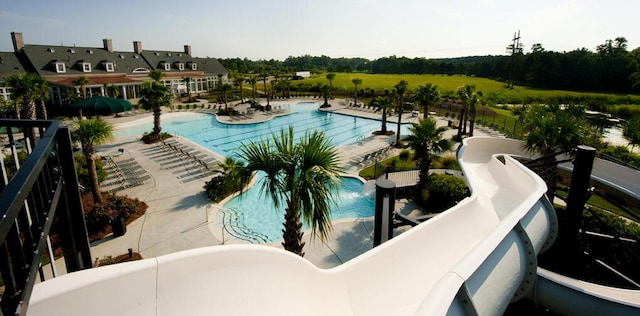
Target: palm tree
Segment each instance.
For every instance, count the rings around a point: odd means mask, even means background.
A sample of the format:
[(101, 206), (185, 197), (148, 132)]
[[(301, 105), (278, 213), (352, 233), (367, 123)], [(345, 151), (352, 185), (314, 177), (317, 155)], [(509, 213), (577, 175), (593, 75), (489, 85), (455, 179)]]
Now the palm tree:
[(157, 69), (152, 69), (148, 74), (149, 77), (154, 81), (159, 83), (161, 80), (161, 79), (165, 77), (165, 75), (161, 70)]
[(78, 128), (72, 133), (74, 140), (79, 141), (87, 164), (87, 169), (89, 173), (89, 177), (94, 203), (98, 204), (102, 203), (102, 197), (99, 186), (94, 157), (95, 153), (95, 147), (112, 138), (113, 137), (112, 128), (108, 123), (98, 118), (78, 121)]
[(191, 84), (189, 84), (193, 81), (192, 78), (188, 77), (183, 77), (182, 79), (185, 84), (187, 92), (187, 103), (190, 103), (191, 101)]
[(317, 131), (308, 132), (300, 139), (298, 143), (294, 143), (294, 132), (291, 126), (288, 131), (281, 130), (279, 137), (274, 134), (270, 140), (246, 144), (241, 147), (242, 157), (247, 163), (247, 169), (251, 171), (261, 171), (266, 174), (261, 183), (261, 190), (270, 196), (276, 208), (284, 206), (285, 214), (282, 245), (284, 249), (304, 257), (302, 238), (303, 234), (301, 220), (311, 227), (313, 236), (317, 236), (324, 242), (331, 230), (330, 215), (331, 205), (335, 204), (334, 198), (339, 182), (339, 158), (337, 152), (323, 132)]
[(393, 99), (387, 96), (381, 96), (376, 99), (376, 103), (378, 107), (378, 108), (382, 110), (382, 123), (381, 127), (380, 134), (385, 135), (388, 133), (386, 124), (387, 122), (387, 110), (393, 106)]
[(89, 80), (85, 77), (84, 76), (80, 76), (74, 80), (73, 81), (72, 83), (76, 86), (79, 86), (82, 96), (83, 99), (86, 99), (87, 97), (86, 85), (89, 84)]
[(412, 134), (407, 137), (410, 148), (412, 148), (417, 158), (420, 172), (418, 187), (420, 193), (424, 189), (427, 182), (429, 169), (430, 169), (432, 160), (431, 158), (431, 154), (436, 154), (451, 149), (452, 145), (450, 141), (443, 139), (443, 135), (447, 128), (443, 126), (437, 127), (436, 121), (430, 118), (426, 118), (424, 119), (420, 119), (418, 123), (413, 123), (409, 128)]
[(432, 83), (427, 83), (427, 84), (419, 86), (417, 90), (417, 98), (419, 102), (424, 108), (424, 116), (425, 118), (428, 114), (430, 107), (438, 103), (441, 97), (440, 91), (438, 90), (437, 86), (430, 84)]
[[(39, 75), (32, 73), (17, 73), (9, 76), (5, 79), (8, 85), (12, 88), (11, 97), (14, 101), (14, 109), (16, 113), (16, 118), (20, 119), (22, 117), (32, 120), (37, 120), (36, 100), (46, 98), (49, 94), (47, 81)], [(27, 133), (32, 149), (36, 144), (36, 128), (30, 128)], [(23, 116), (20, 115), (20, 103), (22, 103)], [(42, 105), (44, 115), (46, 115), (46, 110), (44, 110), (44, 105)]]
[(466, 133), (466, 122), (468, 117), (470, 123), (470, 127), (469, 136), (473, 136), (473, 131), (476, 112), (476, 104), (480, 101), (480, 97), (481, 93), (475, 91), (475, 85), (470, 85), (466, 84), (458, 89), (457, 94), (463, 105), (463, 111), (461, 111), (461, 119), (458, 134), (459, 137)]
[(257, 78), (252, 76), (252, 77), (247, 80), (247, 81), (252, 87), (252, 99), (256, 100), (256, 90)]
[(328, 73), (326, 76), (326, 77), (329, 81), (329, 82), (330, 91), (334, 91), (333, 90), (332, 82), (334, 78), (335, 80), (336, 74), (334, 73)]
[(268, 93), (266, 83), (269, 76), (269, 74), (265, 73), (260, 73), (259, 76), (262, 79), (263, 83), (263, 91), (266, 97), (268, 98)]
[(402, 144), (400, 139), (401, 135), (401, 121), (404, 103), (404, 95), (408, 89), (408, 81), (402, 80), (394, 86), (396, 93), (398, 97), (398, 103), (397, 107), (398, 111), (398, 117), (396, 137), (396, 141), (395, 145), (398, 147), (403, 145)]
[(232, 86), (229, 84), (222, 84), (219, 88), (220, 93), (222, 97), (223, 101), (225, 105), (225, 112), (229, 113), (228, 112), (227, 96), (228, 92), (232, 90)]
[(243, 86), (245, 79), (239, 76), (235, 79), (234, 84), (234, 85), (239, 91), (240, 96), (241, 100), (241, 103), (244, 103)]
[(591, 126), (586, 122), (584, 108), (579, 106), (571, 105), (563, 107), (554, 104), (549, 106), (532, 106), (528, 109), (524, 123), (524, 130), (526, 131), (524, 147), (527, 151), (539, 153), (543, 158), (533, 166), (530, 166), (545, 182), (547, 186), (547, 197), (552, 203), (555, 196), (555, 191), (557, 179), (557, 161), (556, 156), (551, 154), (571, 149), (579, 145), (587, 143), (592, 137), (595, 132)]
[(354, 106), (355, 104), (357, 107), (358, 102), (357, 104), (358, 90), (358, 86), (362, 84), (363, 81), (359, 78), (353, 78), (352, 81), (355, 87), (354, 92)]
[(140, 92), (141, 96), (139, 103), (142, 108), (146, 110), (153, 110), (154, 124), (152, 134), (152, 138), (158, 140), (162, 129), (160, 123), (161, 107), (170, 105), (171, 99), (171, 95), (168, 87), (165, 86), (161, 83), (154, 81), (145, 81), (142, 85)]
[(321, 90), (324, 99), (324, 103), (321, 106), (321, 108), (326, 108), (331, 106), (328, 102), (328, 100), (330, 92), (330, 88), (329, 86), (325, 84), (326, 85), (322, 85)]

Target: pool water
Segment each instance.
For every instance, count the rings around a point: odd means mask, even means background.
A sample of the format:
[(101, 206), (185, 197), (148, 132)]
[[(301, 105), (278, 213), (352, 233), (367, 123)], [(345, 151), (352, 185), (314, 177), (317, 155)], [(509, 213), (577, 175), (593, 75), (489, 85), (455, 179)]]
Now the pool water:
[[(258, 183), (242, 194), (232, 199), (224, 205), (224, 208), (234, 210), (242, 213), (241, 221), (243, 226), (250, 230), (266, 236), (267, 243), (282, 239), (282, 233), (284, 218), (284, 207), (277, 209), (274, 207), (270, 196), (260, 193), (260, 187)], [(363, 184), (358, 178), (342, 177), (339, 190), (336, 199), (337, 206), (332, 209), (332, 220), (348, 218), (356, 218), (369, 217), (374, 215), (375, 200), (366, 197), (363, 192)], [(309, 229), (303, 223), (303, 231)]]
[[(238, 158), (240, 144), (265, 139), (274, 133), (278, 133), (283, 129), (293, 126), (296, 137), (300, 138), (306, 131), (322, 130), (335, 146), (345, 145), (357, 142), (359, 137), (369, 136), (372, 131), (381, 129), (381, 121), (318, 111), (318, 103), (301, 103), (289, 106), (293, 114), (275, 117), (267, 122), (248, 124), (224, 124), (217, 121), (214, 115), (208, 114), (197, 114), (187, 117), (177, 117), (161, 120), (162, 131), (172, 134), (178, 134), (223, 156), (232, 156)], [(119, 129), (114, 132), (115, 138), (137, 136), (152, 129), (152, 123), (146, 123), (123, 129)], [(387, 127), (392, 130), (395, 124), (387, 123)], [(406, 133), (407, 124), (403, 124), (403, 133)]]

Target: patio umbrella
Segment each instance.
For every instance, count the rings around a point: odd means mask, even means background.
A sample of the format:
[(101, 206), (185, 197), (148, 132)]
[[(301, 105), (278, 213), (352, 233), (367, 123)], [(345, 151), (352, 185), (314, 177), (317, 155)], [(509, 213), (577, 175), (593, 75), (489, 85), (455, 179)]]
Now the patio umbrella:
[(132, 110), (132, 104), (126, 100), (98, 95), (87, 99), (71, 104), (71, 107), (77, 108), (90, 113), (98, 115), (98, 114), (105, 115), (127, 111)]

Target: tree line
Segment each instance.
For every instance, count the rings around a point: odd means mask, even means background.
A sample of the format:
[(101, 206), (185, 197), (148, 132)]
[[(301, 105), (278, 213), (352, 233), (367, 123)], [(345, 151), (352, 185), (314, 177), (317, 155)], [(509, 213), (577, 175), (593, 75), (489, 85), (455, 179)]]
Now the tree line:
[(221, 63), (231, 72), (244, 73), (291, 73), (295, 71), (310, 71), (315, 73), (332, 72), (361, 72), (385, 74), (436, 74), (453, 75), (457, 74), (481, 77), (538, 88), (583, 91), (603, 91), (627, 93), (640, 92), (640, 47), (629, 52), (626, 38), (620, 37), (613, 40), (610, 39), (599, 45), (592, 51), (586, 48), (581, 48), (566, 52), (547, 51), (539, 42), (531, 46), (531, 52), (525, 53), (521, 50), (509, 56), (476, 56), (455, 58), (429, 59), (422, 57), (413, 58), (392, 56), (370, 60), (363, 58), (333, 58), (326, 56), (291, 56), (282, 61), (272, 59), (255, 61), (237, 58), (221, 59)]

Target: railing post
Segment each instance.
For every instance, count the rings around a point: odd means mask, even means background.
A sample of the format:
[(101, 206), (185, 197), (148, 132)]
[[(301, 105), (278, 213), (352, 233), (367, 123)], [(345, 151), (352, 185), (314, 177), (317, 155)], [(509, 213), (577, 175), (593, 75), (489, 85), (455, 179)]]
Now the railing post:
[(373, 246), (375, 247), (388, 240), (393, 237), (393, 214), (395, 206), (396, 184), (392, 181), (385, 179), (380, 179), (376, 181), (375, 219), (374, 217), (374, 237)]
[(60, 202), (60, 206), (56, 214), (60, 220), (60, 224), (61, 233), (65, 235), (63, 239), (63, 249), (66, 266), (68, 272), (76, 271), (92, 267), (92, 259), (89, 245), (88, 236), (80, 194), (77, 179), (77, 175), (74, 164), (73, 150), (71, 144), (70, 132), (68, 127), (61, 127), (57, 135), (58, 153), (64, 184), (64, 195)]
[(577, 251), (578, 231), (582, 220), (582, 216), (585, 204), (588, 199), (588, 192), (590, 185), (590, 179), (596, 152), (594, 148), (587, 146), (581, 145), (577, 147), (576, 152), (570, 186), (567, 200), (565, 226), (558, 231), (566, 251)]

